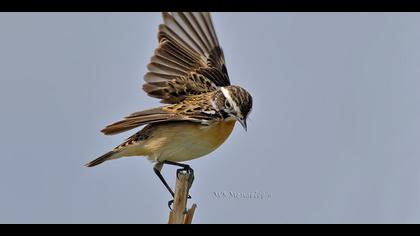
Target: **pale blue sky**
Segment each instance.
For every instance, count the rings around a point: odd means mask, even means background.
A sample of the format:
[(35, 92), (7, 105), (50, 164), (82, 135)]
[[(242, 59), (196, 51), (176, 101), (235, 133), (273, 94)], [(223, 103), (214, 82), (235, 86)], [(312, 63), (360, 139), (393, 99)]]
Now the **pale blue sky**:
[[(189, 162), (196, 171), (196, 180), (191, 191), (192, 201), (199, 205), (194, 219), (196, 223), (420, 223), (420, 13), (214, 13), (213, 17), (220, 42), (224, 50), (231, 81), (247, 89), (254, 97), (254, 107), (246, 133), (239, 125), (225, 144), (207, 157)], [(103, 136), (98, 130), (132, 112), (159, 105), (158, 101), (141, 92), (142, 78), (157, 42), (157, 27), (161, 20), (160, 13), (0, 13), (0, 105), (1, 109), (0, 140), (2, 149), (0, 171), (0, 223), (163, 223), (167, 222), (169, 195), (152, 171), (152, 164), (142, 158), (130, 158), (109, 162), (93, 169), (83, 168), (83, 164), (116, 146), (135, 131), (115, 136)], [(265, 193), (265, 199), (217, 198), (213, 192), (230, 192), (239, 193)], [(164, 174), (174, 184), (175, 168), (164, 168)]]

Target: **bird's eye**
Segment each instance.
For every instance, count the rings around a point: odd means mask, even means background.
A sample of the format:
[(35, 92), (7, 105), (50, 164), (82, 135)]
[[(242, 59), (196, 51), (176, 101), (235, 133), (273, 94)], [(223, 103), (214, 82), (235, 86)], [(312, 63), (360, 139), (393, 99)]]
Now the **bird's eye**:
[(232, 107), (228, 100), (226, 100), (225, 103), (225, 107), (229, 109), (233, 108)]

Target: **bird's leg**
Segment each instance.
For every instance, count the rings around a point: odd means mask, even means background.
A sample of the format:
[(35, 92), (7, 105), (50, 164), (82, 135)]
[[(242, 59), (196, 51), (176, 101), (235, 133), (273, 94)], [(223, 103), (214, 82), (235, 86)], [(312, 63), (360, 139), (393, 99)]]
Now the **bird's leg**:
[[(163, 166), (163, 163), (157, 162), (159, 163), (156, 163), (153, 169), (155, 173), (159, 178), (166, 188), (170, 193), (172, 196), (173, 199), (175, 195), (173, 190), (170, 187), (164, 178), (161, 173), (161, 170)], [(168, 206), (171, 211), (172, 211), (172, 206), (174, 202), (174, 200), (170, 200), (169, 202), (168, 200)]]
[[(182, 167), (182, 169), (178, 169), (177, 172), (177, 177), (180, 172), (185, 171), (191, 174), (192, 175), (190, 179), (189, 188), (191, 188), (194, 178), (194, 171), (189, 165), (178, 163), (167, 161), (162, 161), (164, 162), (159, 162), (155, 164), (154, 168), (153, 168), (155, 173), (159, 178), (166, 188), (170, 193), (173, 199), (175, 195), (174, 192), (170, 187), (163, 176), (162, 177), (161, 171), (164, 164), (173, 165), (177, 166)], [(174, 202), (174, 200), (170, 200), (168, 203), (168, 207), (172, 210), (172, 206)], [(190, 195), (188, 195), (188, 199), (192, 199)]]
[(154, 167), (154, 169), (153, 167), (155, 173), (159, 178), (164, 185), (170, 193), (172, 196), (173, 198), (174, 196), (175, 195), (173, 191), (168, 184), (164, 178), (161, 173), (161, 170), (163, 166), (163, 163), (157, 163)]
[[(165, 164), (177, 166), (182, 167), (182, 169), (178, 169), (177, 172), (177, 179), (180, 172), (184, 171), (190, 174), (191, 176), (188, 188), (190, 189), (193, 183), (194, 179), (194, 171), (190, 166), (185, 164), (179, 163), (168, 161), (164, 161), (161, 163)], [(191, 197), (192, 196), (188, 195), (188, 199), (191, 199)]]

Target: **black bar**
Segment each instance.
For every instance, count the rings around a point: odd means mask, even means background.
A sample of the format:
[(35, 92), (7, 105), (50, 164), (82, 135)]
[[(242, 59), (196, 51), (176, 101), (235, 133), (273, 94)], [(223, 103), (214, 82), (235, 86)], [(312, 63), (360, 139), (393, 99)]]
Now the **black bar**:
[(347, 11), (358, 12), (369, 12), (373, 11), (388, 12), (412, 12), (420, 10), (419, 4), (414, 0), (401, 0), (397, 1), (383, 0), (294, 0), (197, 0), (100, 0), (32, 0), (5, 0), (0, 5), (0, 11), (30, 12), (35, 11), (40, 11), (44, 12), (49, 11), (59, 12), (63, 11), (82, 12), (127, 12), (150, 11), (246, 11), (271, 12), (275, 11), (298, 12), (311, 12), (315, 11), (330, 12), (332, 11), (337, 12)]

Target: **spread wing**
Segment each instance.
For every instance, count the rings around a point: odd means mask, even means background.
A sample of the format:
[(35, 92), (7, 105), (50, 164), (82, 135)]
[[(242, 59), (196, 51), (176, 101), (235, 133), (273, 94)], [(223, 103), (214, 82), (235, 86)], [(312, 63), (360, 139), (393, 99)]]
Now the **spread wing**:
[(163, 17), (164, 23), (160, 25), (158, 34), (159, 46), (155, 51), (148, 66), (149, 72), (145, 74), (144, 79), (146, 83), (143, 86), (143, 90), (150, 96), (161, 99), (161, 103), (167, 103), (171, 104), (180, 102), (189, 96), (216, 90), (219, 86), (228, 86), (230, 83), (225, 63), (223, 52), (218, 42), (211, 18), (210, 13), (196, 12), (184, 12), (170, 13), (164, 12)]
[(213, 92), (203, 94), (192, 96), (177, 104), (173, 104), (134, 113), (126, 117), (122, 120), (107, 126), (107, 127), (100, 131), (107, 135), (113, 135), (147, 124), (151, 124), (172, 121), (184, 121), (197, 122), (203, 124), (208, 124), (212, 121), (223, 120), (223, 115), (214, 109), (210, 102), (209, 96), (213, 96)]

